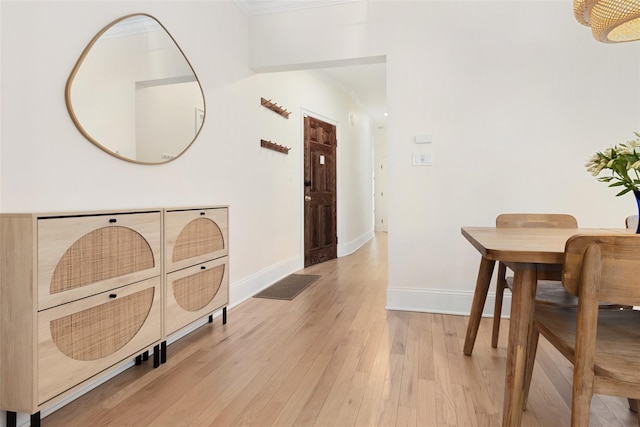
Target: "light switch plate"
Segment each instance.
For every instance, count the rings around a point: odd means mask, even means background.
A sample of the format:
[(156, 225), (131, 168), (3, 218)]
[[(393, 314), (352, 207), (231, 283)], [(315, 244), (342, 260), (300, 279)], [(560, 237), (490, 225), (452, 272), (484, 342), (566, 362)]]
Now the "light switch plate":
[(432, 164), (432, 154), (430, 153), (412, 153), (412, 162), (413, 166), (431, 166)]

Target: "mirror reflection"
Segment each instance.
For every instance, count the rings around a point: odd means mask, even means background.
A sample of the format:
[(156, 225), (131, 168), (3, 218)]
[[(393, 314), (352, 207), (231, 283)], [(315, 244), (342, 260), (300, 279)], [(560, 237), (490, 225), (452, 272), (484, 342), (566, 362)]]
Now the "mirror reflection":
[(84, 136), (103, 150), (119, 158), (138, 163), (153, 164), (166, 162), (178, 157), (190, 146), (202, 128), (205, 116), (205, 104), (202, 89), (190, 64), (172, 37), (157, 20), (147, 14), (137, 14), (124, 17), (114, 22), (98, 33), (84, 51), (67, 82), (66, 93), (67, 107), (74, 122)]

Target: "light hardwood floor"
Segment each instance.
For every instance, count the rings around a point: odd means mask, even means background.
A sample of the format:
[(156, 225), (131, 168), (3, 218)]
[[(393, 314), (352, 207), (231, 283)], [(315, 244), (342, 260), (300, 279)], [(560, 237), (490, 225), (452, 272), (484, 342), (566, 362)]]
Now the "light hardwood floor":
[[(305, 269), (301, 273), (323, 275), (292, 302), (253, 298), (229, 310), (228, 324), (222, 326), (219, 318), (169, 346), (167, 363), (154, 370), (150, 362), (131, 368), (42, 420), (43, 426), (242, 426), (500, 426), (508, 321), (503, 322), (498, 349), (491, 349), (491, 319), (483, 319), (473, 355), (469, 357), (461, 353), (468, 317), (385, 310), (387, 277), (386, 256), (386, 234), (379, 234), (354, 254)], [(528, 409), (523, 416), (523, 426), (568, 426), (570, 417), (571, 366), (541, 338)], [(592, 405), (592, 426), (637, 426), (636, 417), (628, 408), (626, 399), (596, 396)]]

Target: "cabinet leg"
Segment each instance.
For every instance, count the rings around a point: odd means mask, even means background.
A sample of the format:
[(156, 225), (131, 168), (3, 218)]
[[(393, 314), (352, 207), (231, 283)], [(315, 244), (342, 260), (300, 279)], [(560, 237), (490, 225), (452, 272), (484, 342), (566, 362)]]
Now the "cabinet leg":
[(34, 414), (31, 414), (31, 427), (40, 427), (41, 423), (41, 416), (40, 412), (38, 412)]
[[(6, 411), (6, 427), (17, 427), (17, 413), (12, 411)], [(30, 423), (31, 427), (40, 427), (41, 423), (41, 416), (40, 412), (34, 413), (36, 414), (31, 414), (30, 419), (31, 419)]]
[(166, 363), (167, 357), (167, 345), (166, 341), (163, 341), (161, 344), (161, 362), (162, 364)]
[(154, 346), (154, 354), (153, 352), (154, 359), (154, 363), (153, 367), (155, 368), (159, 367), (160, 363), (160, 347), (161, 346), (158, 345)]
[(137, 356), (136, 355), (135, 363), (136, 365), (140, 365), (141, 363), (149, 360), (149, 351), (147, 350), (141, 354)]
[(224, 307), (222, 313), (223, 321), (223, 325), (227, 323), (227, 307)]
[(17, 412), (7, 411), (6, 414), (6, 423), (7, 427), (16, 427), (17, 425)]

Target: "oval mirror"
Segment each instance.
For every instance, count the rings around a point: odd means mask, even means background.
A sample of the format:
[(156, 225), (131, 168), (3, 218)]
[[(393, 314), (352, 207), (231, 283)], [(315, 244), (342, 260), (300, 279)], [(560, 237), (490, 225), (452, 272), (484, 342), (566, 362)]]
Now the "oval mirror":
[(195, 73), (185, 56), (172, 37), (156, 19), (147, 14), (134, 14), (118, 19), (99, 32), (85, 49), (74, 68), (68, 80), (65, 93), (67, 107), (75, 125), (86, 138), (104, 151), (121, 159), (137, 163), (150, 164), (164, 163), (180, 156), (194, 142), (202, 127), (205, 116), (205, 104), (203, 92)]

